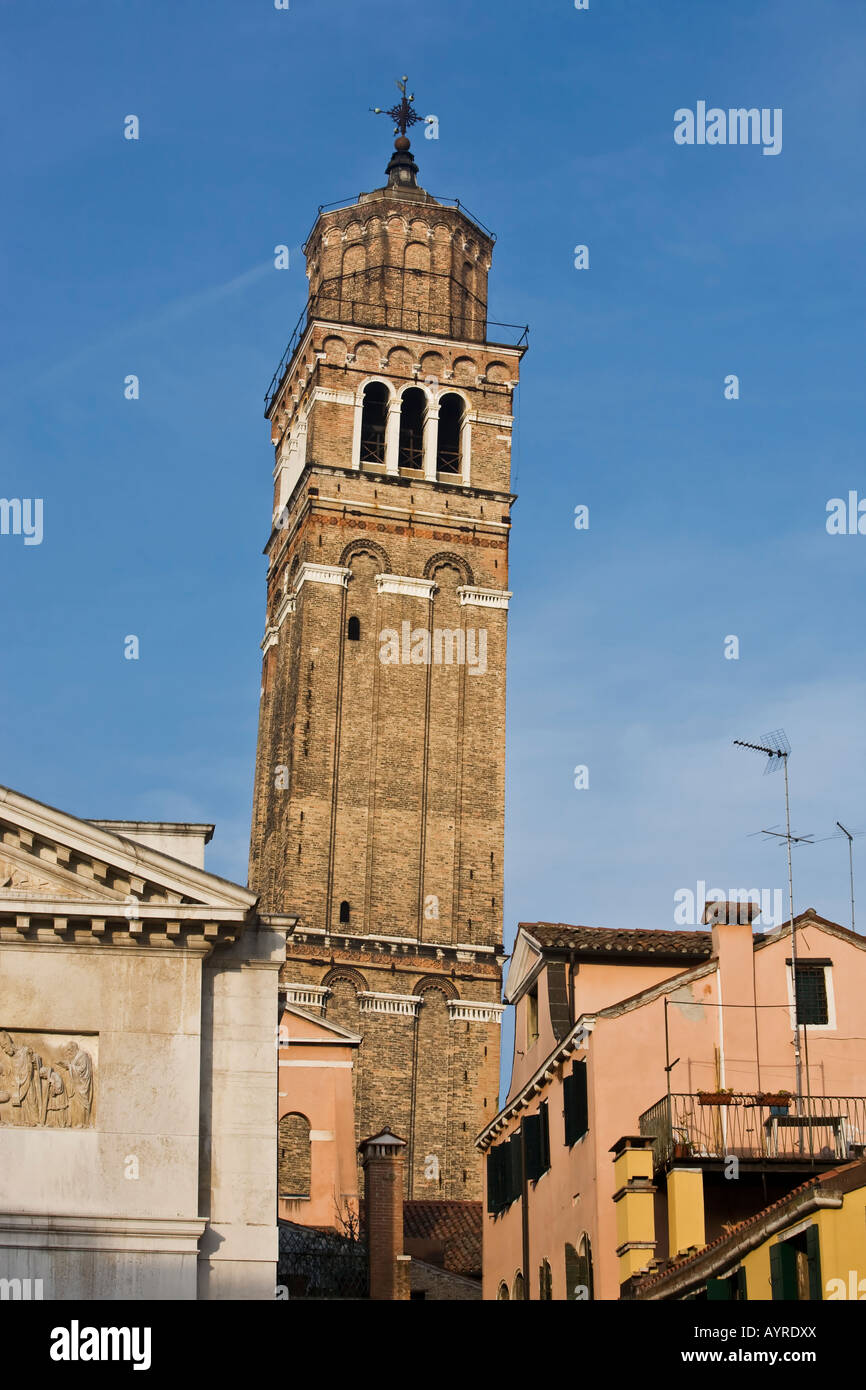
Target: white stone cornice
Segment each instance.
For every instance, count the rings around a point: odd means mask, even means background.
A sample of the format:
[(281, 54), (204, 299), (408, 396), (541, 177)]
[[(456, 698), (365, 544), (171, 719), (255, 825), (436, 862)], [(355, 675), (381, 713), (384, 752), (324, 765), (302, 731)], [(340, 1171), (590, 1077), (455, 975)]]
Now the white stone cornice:
[(264, 655), (272, 646), (278, 645), (279, 638), (276, 627), (272, 626), (268, 626), (263, 639), (260, 645)]
[(391, 574), (377, 574), (375, 578), (378, 592), (431, 599), (437, 588), (435, 580), (409, 576), (402, 576)]
[(297, 596), (305, 582), (311, 582), (346, 587), (351, 572), (349, 568), (340, 566), (326, 565), (305, 562), (300, 566), (292, 596)]
[(359, 992), (358, 996), (360, 1003), (361, 1012), (373, 1013), (399, 1014), (412, 1016), (416, 1015), (422, 1002), (421, 996), (413, 995), (405, 995), (376, 992)]
[(448, 1000), (449, 1019), (482, 1022), (491, 1022), (500, 1023), (504, 1009), (504, 1005), (485, 1001)]
[(295, 612), (295, 594), (288, 593), (283, 596), (277, 608), (274, 623), (274, 628), (278, 631), (287, 615)]
[(311, 394), (311, 405), (320, 400), (327, 402), (351, 405), (355, 405), (355, 396), (352, 391), (316, 386)]
[(460, 597), (461, 606), (469, 604), (489, 608), (496, 608), (507, 609), (512, 595), (511, 591), (506, 591), (481, 588), (473, 586), (460, 586), (457, 591)]
[(331, 992), (327, 986), (317, 986), (308, 984), (304, 982), (288, 982), (280, 985), (280, 990), (285, 996), (285, 1003), (309, 1007), (321, 1007), (324, 1003), (326, 998)]

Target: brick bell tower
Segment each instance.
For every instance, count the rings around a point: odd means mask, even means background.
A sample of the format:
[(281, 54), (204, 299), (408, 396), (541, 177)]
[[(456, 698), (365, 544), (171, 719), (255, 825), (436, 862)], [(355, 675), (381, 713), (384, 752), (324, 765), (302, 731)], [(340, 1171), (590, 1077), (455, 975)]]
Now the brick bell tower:
[(390, 1127), (407, 1136), (406, 1191), (409, 1197), (478, 1199), (482, 1182), (473, 1138), (497, 1110), (502, 936), (506, 641), (512, 404), (526, 332), (487, 323), (487, 279), (494, 239), (459, 206), (440, 202), (421, 189), (405, 128), (418, 120), (404, 86), (386, 184), (348, 206), (320, 212), (305, 246), (310, 299), (266, 396), (275, 454), (273, 519), (268, 544), (267, 611), (249, 877), (264, 913), (297, 915), (282, 978), (287, 1000), (362, 1034), (355, 1074), (356, 1137)]

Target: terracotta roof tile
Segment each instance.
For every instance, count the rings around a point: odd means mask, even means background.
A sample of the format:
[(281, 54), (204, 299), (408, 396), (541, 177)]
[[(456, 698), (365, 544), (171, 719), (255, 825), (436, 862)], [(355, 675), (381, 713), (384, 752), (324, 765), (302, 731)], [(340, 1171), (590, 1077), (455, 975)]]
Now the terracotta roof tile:
[(649, 930), (634, 928), (614, 929), (571, 925), (559, 923), (524, 923), (519, 925), (544, 948), (572, 950), (579, 954), (621, 957), (653, 955), (659, 957), (687, 960), (709, 958), (712, 953), (712, 934), (708, 931), (684, 930)]
[(482, 1266), (482, 1203), (477, 1201), (441, 1200), (404, 1200), (404, 1239), (416, 1239), (442, 1241), (444, 1245), (444, 1268), (452, 1272), (480, 1278)]

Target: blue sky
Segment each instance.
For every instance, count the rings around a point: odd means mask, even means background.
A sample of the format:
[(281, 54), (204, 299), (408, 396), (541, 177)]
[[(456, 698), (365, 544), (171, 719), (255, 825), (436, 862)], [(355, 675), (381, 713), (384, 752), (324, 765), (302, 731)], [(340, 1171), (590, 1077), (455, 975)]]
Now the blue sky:
[[(490, 317), (532, 325), (518, 401), (510, 613), (506, 939), (521, 919), (672, 928), (674, 892), (691, 886), (785, 887), (784, 850), (749, 833), (783, 821), (782, 781), (730, 743), (783, 726), (790, 736), (794, 831), (830, 835), (836, 819), (865, 830), (864, 536), (828, 536), (826, 501), (866, 487), (863, 453), (864, 8), (857, 3), (593, 0), (582, 13), (568, 0), (446, 0), (415, 6), (391, 0), (296, 0), (282, 13), (268, 0), (70, 0), (49, 8), (0, 2), (3, 150), (0, 496), (44, 498), (43, 544), (0, 535), (2, 782), (83, 816), (215, 820), (210, 869), (245, 879), (257, 711), (272, 459), (261, 398), (304, 301), (301, 247), (319, 205), (381, 185), (391, 125), (366, 111), (397, 96), (392, 79), (407, 71), (421, 111), (439, 116), (439, 140), (414, 139), (424, 187), (462, 200), (497, 233)], [(783, 108), (783, 148), (676, 146), (673, 112), (697, 104)], [(848, 922), (847, 850), (836, 840), (795, 851), (795, 903)], [(293, 248), (290, 271), (272, 268), (276, 243)], [(122, 139), (128, 113), (141, 118), (140, 141)], [(140, 637), (140, 661), (122, 658), (126, 634)], [(573, 247), (590, 246), (590, 269), (574, 270)], [(126, 374), (140, 376), (141, 399), (124, 400)], [(576, 504), (590, 506), (589, 531), (573, 528)], [(724, 400), (727, 374), (739, 375), (740, 400)], [(740, 637), (740, 660), (723, 659), (728, 634)], [(574, 789), (575, 765), (589, 767), (589, 789)], [(854, 845), (862, 875), (866, 837)]]

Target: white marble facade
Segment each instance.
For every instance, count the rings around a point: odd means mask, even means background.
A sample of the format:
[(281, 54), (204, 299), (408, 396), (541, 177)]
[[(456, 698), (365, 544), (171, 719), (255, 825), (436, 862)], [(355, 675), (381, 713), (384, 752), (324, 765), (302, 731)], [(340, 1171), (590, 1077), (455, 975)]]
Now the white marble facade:
[(39, 1281), (45, 1299), (274, 1298), (276, 1254), (276, 1031), (279, 967), (285, 957), (285, 934), (259, 922), (252, 892), (205, 872), (190, 828), (159, 825), (159, 848), (112, 829), (112, 822), (85, 822), (0, 787), (0, 1279)]

